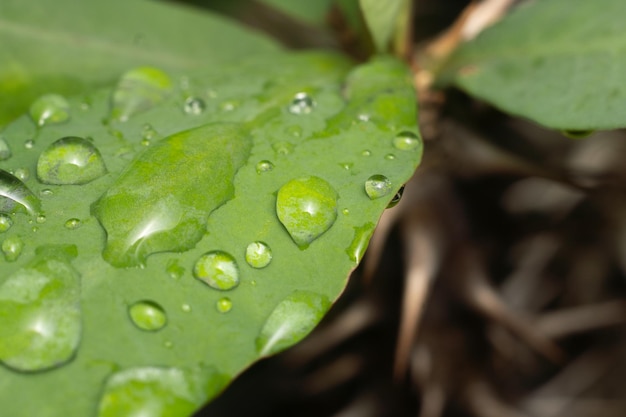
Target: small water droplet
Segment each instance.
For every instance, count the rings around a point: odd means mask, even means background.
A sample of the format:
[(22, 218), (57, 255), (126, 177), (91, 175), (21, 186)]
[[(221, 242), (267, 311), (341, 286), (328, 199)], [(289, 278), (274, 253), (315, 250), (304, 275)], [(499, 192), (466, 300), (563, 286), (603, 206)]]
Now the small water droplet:
[(404, 131), (397, 134), (393, 140), (394, 147), (400, 150), (408, 151), (413, 150), (417, 150), (421, 149), (423, 144), (421, 138), (416, 134), (412, 132), (408, 131)]
[(393, 154), (386, 154), (385, 157), (386, 160), (395, 160), (396, 158), (397, 157)]
[(403, 185), (398, 191), (389, 203), (387, 207), (388, 208), (392, 208), (396, 206), (401, 200), (404, 190), (405, 186)]
[(341, 163), (339, 164), (344, 170), (349, 171), (351, 170), (354, 164), (353, 163), (345, 162), (346, 163)]
[(345, 208), (342, 211), (342, 213), (345, 215), (349, 215), (350, 212), (349, 209)]
[(186, 313), (192, 312), (191, 311), (192, 309), (190, 305), (185, 303), (181, 305), (181, 310)]
[(111, 117), (123, 122), (126, 121), (133, 115), (151, 108), (165, 100), (172, 88), (172, 83), (170, 77), (164, 72), (158, 69), (150, 67), (141, 67), (129, 71), (122, 75), (112, 95), (112, 100)]
[(294, 145), (288, 142), (280, 141), (282, 142), (277, 142), (272, 145), (272, 147), (277, 154), (282, 155), (287, 155), (293, 152), (294, 148)]
[(24, 182), (28, 180), (30, 177), (30, 170), (27, 168), (17, 168), (13, 174), (13, 175), (19, 179)]
[(12, 155), (12, 153), (8, 145), (8, 144), (2, 135), (0, 135), (0, 161), (3, 161), (9, 159)]
[(78, 137), (64, 137), (54, 142), (45, 150), (40, 154), (37, 164), (37, 176), (40, 181), (46, 184), (58, 184), (56, 185), (69, 184), (78, 185), (88, 183), (106, 174), (107, 170), (102, 157), (93, 144), (85, 139)]
[(372, 154), (370, 150), (363, 150), (361, 153), (362, 156), (366, 156), (367, 157), (371, 156), (371, 154)]
[(246, 249), (245, 258), (247, 263), (251, 266), (255, 268), (263, 268), (267, 266), (271, 262), (272, 258), (272, 252), (270, 247), (265, 243), (257, 241), (249, 244)]
[(38, 248), (33, 260), (9, 276), (0, 286), (0, 309), (3, 319), (0, 331), (0, 360), (6, 365), (19, 371), (38, 371), (56, 367), (72, 359), (79, 345), (81, 332), (80, 283), (80, 276), (70, 263), (77, 253), (75, 245), (66, 246), (47, 246)]
[(228, 253), (221, 251), (212, 251), (201, 256), (195, 263), (193, 273), (196, 278), (204, 282), (213, 288), (220, 290), (229, 290), (235, 288), (239, 283), (239, 271), (235, 259)]
[(167, 323), (167, 316), (163, 308), (155, 302), (147, 300), (142, 300), (131, 305), (128, 310), (128, 313), (134, 325), (142, 330), (151, 331), (156, 331), (162, 329)]
[(78, 228), (79, 226), (80, 228), (81, 223), (80, 219), (76, 218), (71, 218), (67, 220), (64, 225), (67, 229), (73, 230)]
[(220, 103), (219, 107), (221, 111), (228, 112), (233, 111), (239, 106), (239, 102), (234, 100), (231, 100)]
[(206, 103), (201, 98), (195, 97), (188, 97), (185, 101), (183, 107), (184, 113), (192, 115), (199, 115), (203, 113), (206, 107)]
[(35, 144), (34, 140), (30, 139), (24, 142), (24, 147), (27, 149), (33, 149)]
[(185, 272), (185, 268), (180, 265), (178, 259), (170, 259), (167, 263), (166, 267), (166, 271), (170, 278), (177, 280), (181, 278)]
[(168, 349), (171, 349), (174, 345), (172, 341), (167, 340), (167, 341), (164, 342), (164, 347)]
[(221, 313), (225, 313), (229, 312), (232, 308), (232, 301), (227, 297), (222, 297), (216, 302), (216, 306), (217, 310)]
[(7, 262), (13, 262), (17, 260), (21, 254), (24, 246), (24, 242), (18, 235), (13, 235), (6, 238), (2, 243), (1, 248), (5, 258)]
[(39, 194), (43, 197), (50, 197), (54, 195), (54, 192), (50, 189), (42, 189)]
[(267, 160), (263, 160), (259, 162), (258, 162), (256, 166), (256, 172), (259, 174), (273, 170), (274, 166), (274, 165), (271, 161)]
[(36, 223), (41, 224), (45, 223), (46, 219), (46, 218), (45, 214), (41, 213), (36, 216)]
[(281, 301), (274, 309), (265, 322), (261, 331), (255, 342), (257, 351), (262, 356), (267, 356), (283, 350), (297, 343), (310, 333), (331, 305), (327, 297), (310, 291), (296, 291)]
[(307, 93), (303, 92), (298, 92), (294, 97), (288, 107), (289, 113), (296, 115), (300, 115), (307, 114), (311, 113), (315, 105), (314, 101)]
[(4, 214), (0, 214), (0, 234), (9, 230), (13, 224), (13, 220), (8, 215)]
[(146, 147), (150, 146), (151, 143), (149, 139), (142, 139), (140, 143), (142, 146)]
[(361, 122), (369, 122), (371, 118), (372, 117), (368, 114), (359, 114), (357, 117), (358, 121)]
[(277, 195), (276, 209), (278, 217), (294, 241), (301, 249), (305, 249), (312, 242), (328, 230), (335, 222), (337, 215), (337, 193), (328, 182), (319, 177), (311, 176), (289, 181), (280, 188)]
[(142, 139), (145, 140), (150, 141), (156, 138), (157, 134), (156, 130), (150, 124), (146, 124), (143, 126), (142, 133)]
[(294, 137), (299, 138), (302, 136), (303, 130), (302, 132), (302, 127), (298, 125), (292, 125), (286, 128), (286, 133)]
[(31, 214), (34, 214), (38, 212), (40, 208), (40, 200), (28, 189), (24, 183), (14, 176), (7, 172), (0, 169), (0, 213), (11, 213), (17, 211), (25, 211)]
[(365, 191), (369, 198), (373, 200), (383, 197), (387, 195), (391, 192), (393, 187), (391, 182), (388, 178), (383, 175), (372, 175), (366, 180), (365, 185)]
[(360, 262), (368, 246), (371, 237), (374, 231), (375, 227), (375, 223), (366, 223), (365, 225), (358, 227), (354, 227), (354, 236), (350, 246), (345, 250), (351, 260), (357, 264)]
[(40, 97), (31, 104), (29, 111), (29, 113), (33, 121), (39, 126), (43, 126), (47, 124), (53, 124), (62, 123), (68, 120), (70, 116), (69, 109), (69, 104), (63, 96), (56, 94), (48, 94)]

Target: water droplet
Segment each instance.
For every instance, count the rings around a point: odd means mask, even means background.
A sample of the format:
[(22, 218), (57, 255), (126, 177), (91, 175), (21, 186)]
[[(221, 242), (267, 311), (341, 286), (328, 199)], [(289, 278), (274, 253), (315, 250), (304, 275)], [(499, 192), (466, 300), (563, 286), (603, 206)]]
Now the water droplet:
[(46, 216), (43, 214), (41, 213), (36, 216), (36, 223), (41, 224), (45, 223), (46, 219)]
[(345, 208), (342, 211), (342, 213), (345, 215), (349, 215), (350, 212), (349, 209)]
[(220, 290), (229, 290), (235, 288), (239, 283), (239, 271), (235, 259), (228, 253), (221, 251), (212, 251), (201, 256), (195, 263), (193, 273), (196, 278), (204, 282), (213, 288)]
[(190, 305), (185, 303), (181, 305), (181, 309), (182, 311), (187, 313), (191, 312), (192, 309)]
[(396, 158), (394, 154), (386, 154), (385, 157), (386, 160), (395, 160)]
[(33, 149), (35, 143), (34, 140), (30, 139), (24, 142), (24, 147), (27, 149)]
[(258, 174), (259, 174), (273, 170), (274, 166), (274, 165), (271, 161), (267, 160), (263, 160), (259, 162), (258, 162), (256, 166), (256, 170)]
[(301, 340), (310, 333), (331, 305), (327, 297), (313, 292), (305, 291), (296, 291), (281, 301), (274, 309), (267, 319), (256, 341), (257, 352), (262, 356), (270, 355), (288, 348)]
[(222, 297), (216, 302), (216, 306), (217, 310), (221, 313), (225, 313), (229, 312), (232, 308), (232, 301), (227, 297)]
[(3, 136), (0, 135), (0, 161), (6, 160), (9, 159), (12, 155), (12, 153), (8, 145)]
[(401, 200), (404, 190), (405, 186), (403, 185), (398, 191), (392, 199), (387, 206), (387, 208), (392, 208), (396, 206)]
[(292, 125), (286, 128), (286, 133), (297, 138), (299, 138), (302, 136), (303, 130), (302, 132), (302, 127), (298, 125)]
[(13, 173), (14, 176), (24, 182), (28, 180), (30, 177), (30, 172), (28, 168), (17, 168)]
[(228, 100), (230, 101), (221, 102), (219, 106), (220, 110), (227, 112), (233, 111), (238, 107), (240, 103), (238, 101), (234, 100)]
[(372, 117), (368, 114), (360, 114), (357, 116), (357, 120), (360, 122), (369, 122), (371, 118)]
[(54, 142), (45, 150), (40, 154), (37, 164), (37, 176), (40, 181), (46, 184), (69, 184), (78, 185), (88, 183), (106, 174), (107, 170), (100, 152), (95, 148), (93, 144), (85, 139), (78, 137), (64, 137)]
[(17, 211), (25, 211), (31, 214), (34, 214), (40, 210), (40, 200), (28, 189), (24, 183), (14, 176), (7, 172), (0, 169), (0, 213), (11, 213)]
[(314, 101), (307, 93), (303, 92), (298, 92), (294, 97), (288, 107), (289, 113), (296, 115), (308, 114), (311, 113), (315, 105)]
[(361, 153), (362, 156), (366, 156), (367, 157), (371, 156), (371, 154), (372, 154), (370, 150), (363, 150)]
[(396, 149), (407, 151), (414, 150), (418, 150), (422, 148), (422, 141), (420, 137), (416, 134), (412, 132), (408, 131), (404, 131), (397, 134), (393, 140), (393, 144)]
[(170, 349), (174, 346), (173, 342), (168, 340), (167, 342), (166, 340), (163, 344), (165, 348)]
[(38, 248), (34, 259), (11, 275), (0, 286), (0, 315), (4, 318), (0, 327), (0, 360), (6, 365), (19, 371), (38, 371), (58, 366), (70, 360), (74, 356), (80, 341), (81, 328), (80, 287), (79, 274), (72, 266), (70, 262), (77, 254), (75, 246), (48, 246)]
[(201, 365), (192, 369), (180, 368), (140, 367), (130, 368), (116, 372), (107, 379), (98, 407), (98, 417), (159, 417), (190, 416), (201, 406), (220, 392), (230, 379), (217, 371), (214, 367)]
[(277, 154), (282, 155), (287, 155), (293, 152), (294, 148), (294, 145), (288, 142), (286, 142), (280, 141), (282, 142), (277, 142), (272, 145), (272, 147)]
[[(252, 141), (240, 125), (229, 123), (214, 123), (178, 133), (159, 141), (139, 155), (98, 201), (92, 205), (92, 212), (107, 232), (107, 243), (102, 256), (105, 260), (115, 266), (121, 267), (142, 266), (150, 254), (168, 251), (179, 252), (191, 249), (204, 236), (208, 217), (213, 210), (232, 198), (234, 191), (232, 179), (239, 168), (247, 161)], [(191, 172), (195, 175), (193, 181), (188, 180)]]
[(272, 252), (270, 247), (266, 244), (262, 242), (257, 241), (249, 244), (246, 249), (245, 258), (247, 263), (251, 266), (255, 268), (263, 268), (267, 266), (271, 262), (272, 258)]
[(354, 165), (355, 164), (347, 162), (345, 163), (341, 163), (339, 164), (344, 170), (349, 171), (351, 170)]
[(69, 109), (69, 104), (63, 96), (56, 94), (48, 94), (40, 97), (31, 104), (29, 111), (29, 113), (33, 121), (39, 126), (43, 126), (47, 124), (53, 124), (62, 123), (68, 120), (70, 116)]
[(146, 300), (135, 302), (130, 306), (128, 312), (133, 324), (140, 329), (148, 331), (156, 331), (162, 329), (167, 323), (167, 317), (165, 311), (160, 305), (152, 301)]
[(71, 218), (67, 220), (64, 225), (67, 229), (73, 230), (78, 228), (79, 226), (80, 228), (81, 223), (80, 219), (76, 218)]
[(358, 264), (361, 260), (368, 246), (371, 237), (374, 231), (375, 227), (375, 223), (367, 223), (360, 227), (354, 227), (354, 236), (352, 241), (350, 245), (346, 250), (346, 252), (352, 261)]
[(8, 237), (2, 242), (1, 248), (5, 258), (7, 262), (13, 262), (17, 260), (21, 254), (24, 246), (23, 240), (17, 235), (12, 236)]
[(8, 215), (4, 214), (0, 214), (0, 234), (9, 230), (13, 224), (13, 220)]
[(182, 277), (186, 269), (179, 265), (179, 263), (178, 259), (170, 259), (167, 263), (166, 267), (166, 271), (170, 278), (178, 280)]
[(312, 242), (329, 229), (335, 221), (337, 216), (337, 194), (333, 187), (326, 181), (318, 177), (310, 176), (289, 181), (279, 189), (277, 196), (276, 209), (278, 217), (294, 241), (301, 249), (305, 249)]
[(365, 191), (369, 198), (373, 200), (383, 197), (387, 195), (391, 192), (393, 187), (391, 181), (386, 177), (382, 175), (372, 175), (366, 180), (365, 185)]
[(142, 132), (142, 139), (149, 141), (154, 139), (155, 137), (156, 139), (157, 134), (156, 130), (149, 124), (145, 124), (143, 127)]
[(51, 189), (42, 189), (39, 194), (43, 197), (49, 197), (55, 194), (54, 193)]
[(120, 79), (112, 95), (112, 102), (111, 117), (123, 122), (133, 115), (151, 108), (165, 100), (172, 88), (172, 83), (170, 77), (164, 72), (158, 69), (149, 67), (141, 67), (126, 72)]
[(199, 115), (203, 113), (206, 107), (205, 101), (200, 98), (196, 97), (190, 97), (185, 100), (184, 104), (183, 109), (186, 114), (195, 115)]

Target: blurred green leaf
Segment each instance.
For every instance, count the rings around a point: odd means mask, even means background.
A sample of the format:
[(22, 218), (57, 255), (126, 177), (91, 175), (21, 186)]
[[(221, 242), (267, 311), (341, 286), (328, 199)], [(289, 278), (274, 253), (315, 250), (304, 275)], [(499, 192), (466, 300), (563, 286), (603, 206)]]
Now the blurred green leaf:
[(390, 44), (395, 32), (398, 28), (398, 24), (402, 14), (407, 12), (407, 5), (410, 0), (390, 0), (386, 1), (372, 0), (359, 0), (362, 12), (377, 50), (380, 53), (388, 51)]
[(437, 72), (438, 85), (453, 84), (473, 95), (488, 101), (505, 111), (528, 118), (551, 128), (579, 130), (617, 128), (626, 126), (626, 89), (623, 79), (626, 72), (626, 33), (623, 29), (623, 13), (624, 3), (620, 0), (603, 0), (592, 2), (581, 0), (543, 0), (521, 5), (496, 25), (487, 29), (473, 41), (461, 46)]

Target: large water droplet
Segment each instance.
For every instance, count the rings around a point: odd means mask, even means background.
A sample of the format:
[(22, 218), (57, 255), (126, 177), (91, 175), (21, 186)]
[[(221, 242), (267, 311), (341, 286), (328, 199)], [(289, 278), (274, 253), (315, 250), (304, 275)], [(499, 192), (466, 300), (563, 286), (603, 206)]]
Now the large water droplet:
[(133, 323), (140, 329), (148, 331), (156, 331), (161, 329), (167, 324), (167, 317), (163, 308), (155, 302), (147, 300), (139, 301), (133, 304), (129, 308), (129, 315)]
[(37, 164), (37, 176), (40, 181), (46, 184), (72, 184), (76, 185), (88, 183), (106, 174), (107, 170), (103, 159), (100, 153), (91, 142), (79, 137), (64, 137), (54, 142), (45, 150), (40, 154)]
[(266, 244), (262, 242), (252, 242), (247, 246), (245, 256), (246, 262), (251, 266), (255, 268), (263, 268), (267, 266), (271, 262), (272, 258), (272, 252), (270, 247)]
[(24, 183), (17, 178), (6, 171), (0, 169), (0, 213), (10, 213), (19, 211), (26, 212), (33, 214), (37, 213), (40, 209), (40, 200), (28, 189)]
[(274, 165), (271, 161), (265, 160), (261, 160), (263, 161), (258, 162), (256, 166), (256, 170), (258, 174), (259, 174), (273, 170), (274, 166)]
[(281, 301), (275, 308), (267, 319), (256, 341), (257, 352), (262, 356), (270, 355), (288, 348), (301, 340), (310, 333), (331, 305), (327, 297), (313, 292), (305, 291), (296, 291)]
[(346, 250), (346, 252), (352, 261), (358, 264), (361, 260), (368, 246), (371, 237), (374, 231), (375, 227), (375, 223), (367, 223), (360, 227), (354, 227), (354, 236), (352, 241), (350, 245)]
[(0, 135), (0, 161), (6, 160), (10, 158), (12, 155), (11, 151), (8, 145), (3, 136)]
[(391, 192), (393, 187), (391, 182), (386, 176), (382, 175), (373, 175), (367, 179), (365, 183), (365, 191), (370, 199), (377, 199), (383, 197), (387, 195)]
[(0, 234), (9, 230), (13, 224), (13, 221), (9, 215), (3, 214), (0, 213)]
[(239, 273), (236, 261), (230, 254), (222, 251), (212, 251), (201, 256), (195, 263), (193, 273), (196, 278), (204, 282), (213, 288), (220, 290), (231, 290), (239, 284)]
[(221, 297), (216, 303), (216, 309), (221, 313), (225, 313), (229, 312), (232, 308), (232, 301), (227, 297)]
[(68, 120), (70, 116), (69, 109), (69, 104), (63, 96), (56, 94), (48, 94), (40, 97), (31, 104), (29, 111), (29, 113), (33, 121), (39, 126), (43, 126), (47, 124), (55, 124), (64, 122)]
[(247, 160), (251, 145), (251, 140), (239, 125), (217, 123), (178, 133), (160, 141), (140, 154), (108, 190), (92, 207), (92, 211), (107, 232), (107, 244), (103, 253), (104, 259), (115, 266), (125, 267), (142, 265), (149, 254), (166, 251), (183, 251), (193, 248), (205, 233), (207, 220), (211, 211), (233, 197), (234, 191), (232, 179), (237, 171)]
[(220, 392), (229, 379), (212, 367), (202, 365), (193, 369), (177, 368), (143, 367), (131, 368), (116, 372), (107, 379), (98, 407), (98, 417), (163, 417), (186, 416), (192, 415), (198, 408)]
[(393, 140), (393, 144), (397, 149), (407, 151), (413, 150), (417, 150), (421, 149), (423, 145), (420, 137), (416, 134), (412, 132), (408, 131), (404, 131), (397, 134)]
[(17, 235), (13, 235), (6, 238), (2, 243), (1, 248), (5, 258), (7, 262), (13, 262), (17, 260), (21, 254), (24, 246), (23, 240)]
[(164, 72), (158, 69), (150, 67), (141, 67), (126, 72), (120, 79), (113, 93), (112, 102), (111, 117), (125, 122), (131, 116), (135, 114), (146, 110), (162, 102), (169, 94), (172, 88), (172, 83), (170, 77)]
[(311, 113), (315, 105), (314, 101), (306, 92), (301, 92), (296, 94), (291, 102), (288, 107), (288, 111), (292, 114), (298, 115), (307, 114)]
[(195, 115), (199, 115), (203, 113), (206, 107), (205, 101), (200, 98), (196, 97), (190, 97), (185, 100), (184, 104), (183, 109), (186, 114)]
[(38, 248), (34, 259), (25, 266), (12, 274), (0, 286), (0, 315), (3, 319), (0, 328), (0, 360), (11, 368), (23, 371), (37, 371), (55, 367), (72, 359), (79, 345), (81, 332), (80, 287), (79, 274), (72, 266), (70, 262), (76, 255), (76, 246), (48, 246)]
[(310, 176), (289, 181), (279, 189), (277, 196), (276, 209), (278, 217), (296, 244), (302, 249), (306, 248), (313, 241), (329, 229), (335, 221), (337, 216), (337, 194), (333, 187), (326, 181), (318, 177)]

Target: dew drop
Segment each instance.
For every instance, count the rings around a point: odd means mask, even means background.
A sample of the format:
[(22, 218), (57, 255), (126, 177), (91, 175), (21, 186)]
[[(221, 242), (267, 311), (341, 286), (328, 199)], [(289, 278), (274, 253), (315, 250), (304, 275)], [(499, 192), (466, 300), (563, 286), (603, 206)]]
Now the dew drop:
[(81, 223), (80, 219), (76, 218), (69, 218), (64, 224), (65, 228), (72, 230), (77, 229), (79, 226), (80, 228)]
[(80, 288), (79, 273), (71, 266), (71, 260), (77, 255), (76, 246), (53, 245), (38, 248), (34, 259), (11, 275), (0, 286), (0, 315), (3, 319), (0, 329), (0, 360), (9, 367), (21, 371), (38, 371), (55, 367), (67, 362), (73, 358), (80, 342), (81, 327)]
[(374, 231), (375, 227), (375, 223), (366, 223), (365, 225), (358, 227), (354, 227), (354, 236), (350, 246), (345, 250), (351, 260), (357, 264), (360, 262), (368, 246), (371, 237)]
[(185, 303), (181, 305), (181, 310), (186, 313), (192, 312), (191, 311), (192, 309), (190, 305), (186, 303)]
[(272, 145), (272, 147), (277, 154), (282, 155), (288, 155), (293, 152), (294, 148), (294, 145), (288, 142), (286, 142), (280, 141), (282, 142), (277, 142)]
[(30, 139), (24, 142), (24, 147), (27, 149), (33, 149), (35, 142), (34, 144), (34, 140)]
[(166, 268), (166, 272), (170, 278), (177, 280), (181, 278), (185, 272), (185, 268), (182, 267), (179, 263), (178, 259), (170, 259), (167, 263)]
[(186, 114), (193, 115), (199, 115), (203, 113), (206, 107), (206, 103), (201, 98), (195, 97), (188, 97), (185, 101), (183, 106), (183, 110)]
[(8, 215), (0, 213), (0, 234), (9, 230), (13, 224), (13, 220)]
[(371, 154), (372, 154), (370, 150), (363, 150), (361, 153), (362, 156), (366, 156), (367, 157), (371, 156)]
[(195, 263), (193, 273), (196, 278), (204, 282), (211, 287), (220, 290), (229, 290), (235, 288), (239, 283), (239, 271), (235, 259), (228, 253), (221, 251), (212, 251), (201, 256)]
[(349, 215), (350, 212), (348, 208), (344, 208), (342, 211), (342, 214), (347, 215)]
[(41, 203), (39, 199), (28, 189), (24, 183), (17, 178), (6, 171), (0, 169), (0, 213), (10, 213), (18, 211), (26, 212), (33, 214), (39, 211)]
[(22, 239), (16, 235), (8, 237), (2, 242), (1, 248), (5, 258), (7, 262), (13, 262), (17, 260), (20, 256), (24, 247), (24, 243)]
[(8, 144), (2, 135), (0, 135), (0, 161), (3, 161), (9, 159), (12, 155), (12, 153), (8, 145)]
[(396, 158), (397, 157), (393, 154), (386, 154), (385, 157), (386, 160), (395, 160)]
[(231, 100), (220, 103), (219, 107), (221, 111), (228, 112), (234, 111), (239, 105), (240, 103), (234, 100)]
[(37, 224), (44, 224), (47, 219), (45, 215), (41, 213), (37, 215), (35, 220)]
[(13, 174), (14, 176), (24, 182), (28, 180), (30, 177), (30, 172), (28, 168), (17, 168)]
[(404, 131), (397, 134), (393, 140), (393, 144), (395, 148), (405, 151), (418, 150), (422, 149), (422, 141), (420, 137), (414, 133), (409, 131)]
[(155, 302), (147, 300), (142, 300), (131, 305), (128, 310), (128, 313), (134, 325), (142, 330), (151, 331), (156, 331), (162, 329), (167, 323), (167, 316), (163, 308)]
[(143, 126), (142, 133), (142, 139), (145, 140), (149, 141), (154, 139), (155, 137), (156, 139), (157, 134), (156, 130), (150, 124), (146, 124)]
[(300, 115), (307, 114), (311, 113), (315, 105), (314, 101), (307, 93), (303, 92), (298, 92), (294, 97), (288, 107), (289, 113), (296, 115)]
[(225, 313), (229, 312), (232, 308), (232, 301), (227, 297), (221, 297), (216, 303), (216, 309), (221, 313)]
[(265, 322), (255, 342), (257, 351), (261, 356), (267, 356), (281, 351), (297, 343), (310, 333), (331, 305), (327, 297), (310, 291), (296, 291), (281, 301), (273, 310)]
[(352, 163), (347, 162), (345, 163), (341, 163), (339, 164), (344, 170), (349, 171), (353, 168), (354, 164)]
[(368, 114), (360, 114), (357, 116), (357, 120), (360, 122), (369, 122), (371, 118), (372, 117)]
[(46, 149), (41, 154), (38, 159), (37, 166), (37, 177), (42, 183), (62, 185), (65, 184), (79, 185), (88, 183), (106, 174), (107, 170), (100, 152), (96, 149), (92, 143), (85, 139), (78, 137), (64, 137), (54, 142)]
[(387, 195), (391, 192), (393, 187), (391, 182), (388, 178), (383, 175), (372, 175), (366, 180), (365, 185), (365, 191), (369, 198), (373, 200), (383, 197)]
[(256, 241), (249, 244), (246, 249), (245, 258), (247, 263), (254, 268), (263, 268), (267, 266), (271, 262), (272, 258), (272, 252), (270, 247), (265, 243)]
[(56, 124), (65, 122), (70, 118), (69, 108), (69, 104), (63, 96), (56, 94), (48, 94), (40, 97), (31, 104), (29, 111), (29, 113), (33, 121), (39, 126), (43, 126), (47, 124)]
[(123, 122), (128, 120), (131, 116), (151, 108), (165, 100), (172, 88), (172, 83), (170, 77), (164, 72), (158, 69), (150, 67), (140, 67), (129, 71), (122, 75), (112, 95), (112, 100), (111, 117)]
[(292, 180), (283, 185), (279, 190), (277, 195), (276, 210), (279, 219), (288, 232), (295, 243), (302, 249), (307, 248), (311, 242), (330, 229), (337, 217), (337, 193), (327, 181), (315, 176), (309, 176)]
[(259, 174), (273, 170), (274, 166), (274, 165), (271, 161), (267, 160), (263, 160), (259, 162), (258, 162), (256, 166), (256, 172)]
[(394, 207), (401, 201), (405, 186), (403, 185), (398, 191), (392, 199), (387, 206), (387, 208), (392, 208)]
[(43, 197), (49, 197), (55, 194), (54, 193), (51, 189), (42, 189), (39, 194)]

